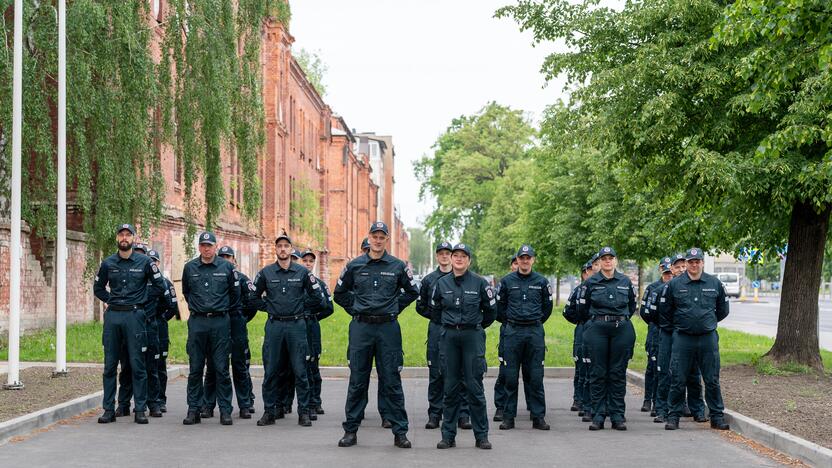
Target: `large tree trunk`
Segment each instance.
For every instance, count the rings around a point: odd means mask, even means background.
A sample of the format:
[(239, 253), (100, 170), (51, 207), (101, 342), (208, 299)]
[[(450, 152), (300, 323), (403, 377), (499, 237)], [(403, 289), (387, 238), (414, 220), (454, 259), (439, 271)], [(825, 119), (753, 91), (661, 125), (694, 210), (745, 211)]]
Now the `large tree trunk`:
[(560, 303), (559, 299), (560, 297), (560, 284), (561, 280), (560, 275), (556, 276), (556, 281), (555, 304), (557, 307)]
[(783, 281), (777, 334), (774, 345), (765, 355), (773, 360), (782, 363), (788, 362), (806, 365), (819, 370), (824, 367), (820, 357), (818, 337), (818, 302), (824, 252), (830, 217), (830, 205), (824, 205), (821, 211), (817, 212), (809, 203), (798, 202), (794, 205), (791, 217), (788, 249)]

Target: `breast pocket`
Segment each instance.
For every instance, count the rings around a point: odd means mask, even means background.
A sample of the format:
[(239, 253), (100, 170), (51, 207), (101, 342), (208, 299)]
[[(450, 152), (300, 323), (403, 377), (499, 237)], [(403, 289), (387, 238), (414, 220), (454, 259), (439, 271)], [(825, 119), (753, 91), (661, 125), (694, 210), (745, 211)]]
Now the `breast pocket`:
[(615, 305), (618, 307), (627, 306), (629, 301), (629, 288), (626, 290), (616, 289), (616, 301)]
[(711, 310), (715, 309), (717, 297), (717, 291), (702, 291), (702, 306), (708, 309)]
[(121, 293), (124, 289), (125, 282), (124, 281), (124, 275), (122, 271), (118, 269), (110, 269), (108, 272), (108, 284), (111, 294), (117, 294)]
[(385, 296), (395, 295), (397, 291), (397, 283), (398, 285), (397, 277), (393, 276), (383, 275), (379, 275), (378, 280), (378, 291)]
[(355, 291), (360, 294), (367, 294), (373, 292), (373, 280), (369, 274), (365, 275), (359, 274), (354, 276)]
[(228, 283), (228, 278), (225, 276), (212, 276), (212, 280), (211, 280), (213, 288), (212, 288), (215, 293), (219, 294), (223, 294), (227, 292), (229, 286)]
[(596, 306), (609, 306), (612, 300), (610, 297), (610, 292), (605, 288), (591, 290), (590, 297), (592, 305)]

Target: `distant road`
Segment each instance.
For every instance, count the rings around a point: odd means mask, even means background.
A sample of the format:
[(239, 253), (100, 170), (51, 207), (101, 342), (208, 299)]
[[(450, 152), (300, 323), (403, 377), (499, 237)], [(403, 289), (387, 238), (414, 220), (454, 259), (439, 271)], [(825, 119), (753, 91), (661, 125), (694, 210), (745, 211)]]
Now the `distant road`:
[[(771, 337), (776, 337), (779, 313), (780, 296), (760, 297), (760, 303), (732, 301), (730, 307), (730, 315), (720, 323), (720, 327)], [(832, 301), (824, 299), (819, 301), (820, 311), (820, 331), (819, 335), (820, 347), (832, 351)]]

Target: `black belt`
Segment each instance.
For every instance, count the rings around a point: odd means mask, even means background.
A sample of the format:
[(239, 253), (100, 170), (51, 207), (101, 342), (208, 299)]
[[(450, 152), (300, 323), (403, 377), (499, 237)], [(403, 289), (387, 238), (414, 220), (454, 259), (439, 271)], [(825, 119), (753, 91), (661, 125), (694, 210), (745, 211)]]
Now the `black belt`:
[(108, 306), (108, 310), (117, 311), (132, 311), (137, 310), (142, 308), (141, 306), (137, 305), (118, 305), (112, 304)]
[(379, 324), (391, 322), (396, 320), (397, 316), (394, 314), (376, 315), (372, 315), (360, 314), (354, 316), (354, 319), (358, 321), (363, 323), (374, 324)]
[(199, 312), (194, 312), (190, 314), (195, 316), (202, 317), (211, 318), (222, 317), (226, 315), (226, 313), (224, 312), (209, 312), (205, 313)]
[(443, 327), (451, 329), (462, 330), (471, 330), (479, 328), (479, 324), (443, 324)]
[(593, 321), (616, 322), (628, 321), (630, 317), (618, 315), (595, 315), (591, 317)]
[(301, 315), (287, 316), (285, 316), (269, 315), (269, 320), (272, 321), (278, 321), (282, 322), (295, 321), (301, 319), (305, 317), (302, 313)]
[(541, 321), (539, 320), (524, 321), (512, 320), (508, 320), (508, 323), (514, 326), (528, 327), (529, 326), (536, 326), (541, 325)]

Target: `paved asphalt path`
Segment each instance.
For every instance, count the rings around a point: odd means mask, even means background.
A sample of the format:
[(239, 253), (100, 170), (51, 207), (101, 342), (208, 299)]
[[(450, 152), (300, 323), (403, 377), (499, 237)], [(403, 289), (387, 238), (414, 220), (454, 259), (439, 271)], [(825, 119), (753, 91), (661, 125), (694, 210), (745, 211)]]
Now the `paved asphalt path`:
[[(475, 449), (472, 432), (459, 430), (456, 449), (440, 451), (434, 448), (440, 437), (438, 430), (425, 430), (427, 379), (404, 379), (408, 414), (411, 422), (409, 437), (415, 446), (409, 450), (394, 448), (391, 431), (381, 428), (375, 405), (375, 382), (371, 383), (370, 401), (356, 447), (338, 448), (347, 382), (343, 379), (326, 379), (323, 386), (324, 415), (310, 428), (298, 427), (295, 413), (269, 427), (257, 427), (254, 422), (263, 413), (259, 395), (261, 381), (255, 381), (258, 411), (251, 420), (234, 419), (234, 426), (220, 426), (217, 416), (198, 425), (187, 427), (180, 424), (185, 412), (185, 378), (170, 381), (168, 413), (144, 426), (135, 425), (130, 418), (121, 418), (115, 424), (101, 425), (96, 423), (98, 412), (0, 447), (0, 466), (121, 467), (191, 466), (199, 467), (266, 466), (384, 467), (399, 466), (564, 466), (590, 466), (643, 467), (653, 466), (720, 467), (776, 466), (776, 463), (700, 424), (684, 419), (681, 430), (670, 432), (639, 411), (640, 397), (629, 390), (627, 415), (629, 431), (620, 432), (607, 429), (592, 434), (567, 407), (571, 399), (571, 379), (546, 379), (548, 418), (553, 428), (548, 432), (533, 430), (525, 410), (517, 417), (517, 429), (499, 432), (496, 423), (490, 423), (493, 451)], [(486, 379), (490, 405), (494, 376)]]
[[(776, 336), (779, 314), (779, 295), (769, 297), (760, 297), (760, 302), (741, 302), (732, 300), (730, 306), (730, 315), (720, 323), (720, 327), (761, 335), (772, 337)], [(820, 347), (832, 351), (832, 302), (822, 299), (819, 303), (820, 316), (819, 339)]]

